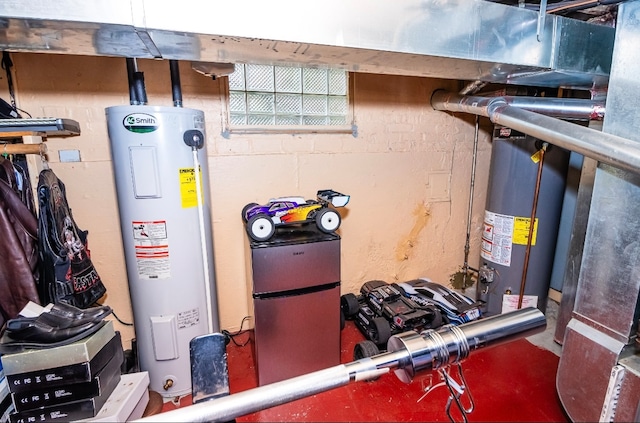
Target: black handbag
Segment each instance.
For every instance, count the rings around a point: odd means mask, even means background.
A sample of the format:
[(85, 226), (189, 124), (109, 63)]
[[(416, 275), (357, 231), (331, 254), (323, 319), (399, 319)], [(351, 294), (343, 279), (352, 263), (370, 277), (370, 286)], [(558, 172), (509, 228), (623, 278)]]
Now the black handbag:
[(41, 262), (41, 270), (38, 291), (42, 304), (54, 303), (67, 303), (79, 308), (89, 308), (107, 292), (97, 271), (92, 263), (87, 243), (88, 232), (80, 229), (75, 222), (66, 198), (66, 193), (64, 184), (49, 168), (40, 172), (37, 191), (39, 206), (38, 224), (39, 246)]

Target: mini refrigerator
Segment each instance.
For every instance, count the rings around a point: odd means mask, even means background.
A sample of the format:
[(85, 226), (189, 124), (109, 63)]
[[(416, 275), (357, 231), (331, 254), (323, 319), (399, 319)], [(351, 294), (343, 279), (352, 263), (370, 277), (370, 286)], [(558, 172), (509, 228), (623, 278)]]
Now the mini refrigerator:
[(337, 365), (340, 360), (340, 237), (335, 234), (328, 234), (315, 230), (297, 230), (278, 231), (273, 238), (265, 242), (256, 242), (247, 237), (249, 272), (252, 279), (252, 288), (254, 315), (254, 346), (259, 385), (264, 385)]

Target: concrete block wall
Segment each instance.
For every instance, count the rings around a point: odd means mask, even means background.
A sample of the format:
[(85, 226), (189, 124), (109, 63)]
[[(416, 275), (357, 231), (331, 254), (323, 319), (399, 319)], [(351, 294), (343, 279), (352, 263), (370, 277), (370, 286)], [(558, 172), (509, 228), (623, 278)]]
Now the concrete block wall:
[[(184, 107), (199, 109), (205, 113), (212, 210), (215, 269), (221, 328), (233, 331), (239, 329), (242, 319), (250, 313), (251, 293), (245, 280), (245, 234), (239, 211), (248, 202), (263, 202), (277, 195), (300, 195), (314, 199), (317, 189), (330, 188), (351, 195), (351, 202), (342, 211), (342, 292), (357, 292), (362, 283), (373, 278), (396, 282), (425, 275), (448, 286), (450, 276), (463, 264), (475, 118), (434, 111), (428, 103), (433, 89), (458, 90), (458, 81), (360, 73), (351, 75), (351, 95), (358, 137), (348, 134), (282, 134), (222, 135), (225, 119), (225, 78), (211, 79), (191, 71), (189, 63), (180, 63)], [(129, 103), (125, 58), (14, 53), (17, 105), (35, 117), (64, 117), (79, 121), (83, 133), (77, 137), (48, 139), (48, 163), (65, 184), (75, 220), (81, 228), (89, 231), (89, 245), (95, 265), (109, 291), (105, 299), (123, 321), (132, 321), (104, 108)], [(472, 224), (471, 266), (477, 266), (490, 156), (490, 123), (482, 121)], [(139, 70), (144, 71), (149, 105), (172, 106), (168, 61), (138, 60)], [(80, 150), (81, 162), (61, 163), (58, 158), (59, 150)], [(132, 327), (117, 324), (126, 346), (135, 335)]]

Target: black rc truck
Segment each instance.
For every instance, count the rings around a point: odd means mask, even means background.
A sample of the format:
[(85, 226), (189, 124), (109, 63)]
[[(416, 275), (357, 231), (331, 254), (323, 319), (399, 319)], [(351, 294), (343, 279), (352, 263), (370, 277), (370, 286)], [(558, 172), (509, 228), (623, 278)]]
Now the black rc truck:
[(381, 349), (386, 349), (386, 343), (392, 335), (412, 330), (419, 331), (438, 328), (443, 324), (443, 315), (436, 305), (420, 305), (406, 296), (402, 288), (394, 283), (389, 284), (380, 280), (372, 280), (363, 284), (360, 290), (360, 295), (349, 293), (341, 296), (341, 311), (346, 319), (353, 320), (358, 328), (368, 340), (357, 344), (354, 351), (354, 358), (357, 359), (378, 354)]
[(420, 278), (400, 283), (389, 283), (379, 280), (368, 281), (361, 286), (360, 295), (346, 294), (341, 297), (341, 317), (352, 320), (367, 339), (357, 344), (354, 350), (354, 359), (377, 355), (381, 349), (386, 349), (386, 344), (391, 335), (412, 330), (419, 332), (429, 329), (436, 329), (447, 324), (458, 325), (481, 318), (481, 303), (454, 291), (427, 278)]

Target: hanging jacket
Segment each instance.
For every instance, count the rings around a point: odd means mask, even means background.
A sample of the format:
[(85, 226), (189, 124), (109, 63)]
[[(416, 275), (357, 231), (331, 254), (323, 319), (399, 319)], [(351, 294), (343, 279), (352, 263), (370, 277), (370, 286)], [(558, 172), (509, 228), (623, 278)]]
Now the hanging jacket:
[(39, 247), (41, 263), (41, 272), (38, 284), (38, 291), (42, 303), (66, 303), (81, 308), (86, 308), (91, 306), (107, 292), (97, 271), (91, 261), (87, 241), (87, 231), (81, 231), (74, 220), (70, 208), (67, 202), (65, 186), (50, 169), (45, 169), (39, 174), (38, 193), (39, 214), (38, 219)]
[[(17, 317), (19, 313), (30, 300), (40, 305), (37, 289), (38, 269), (39, 261), (38, 254), (37, 219), (33, 211), (28, 208), (14, 188), (2, 177), (0, 177), (0, 328), (6, 320)], [(6, 164), (3, 160), (2, 167)]]

